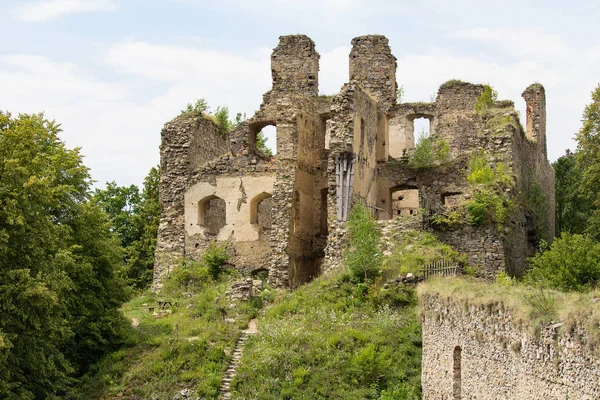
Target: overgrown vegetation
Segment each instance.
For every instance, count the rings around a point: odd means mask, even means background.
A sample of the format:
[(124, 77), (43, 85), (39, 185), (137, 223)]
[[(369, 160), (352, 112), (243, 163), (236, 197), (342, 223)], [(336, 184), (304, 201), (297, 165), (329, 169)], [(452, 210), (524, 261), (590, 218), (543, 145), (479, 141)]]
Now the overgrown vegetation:
[(421, 330), (416, 310), (416, 299), (412, 289), (398, 286), (384, 290), (380, 281), (373, 284), (355, 283), (349, 275), (338, 275), (319, 278), (291, 293), (280, 292), (259, 322), (260, 330), (245, 346), (242, 362), (232, 386), (234, 399), (317, 399), (326, 398), (349, 399), (420, 399)]
[[(421, 332), (414, 289), (407, 285), (386, 283), (403, 273), (416, 272), (426, 263), (444, 258), (463, 263), (464, 258), (427, 232), (407, 231), (398, 234), (392, 255), (386, 257), (378, 267), (381, 273), (372, 280), (359, 280), (351, 273), (340, 272), (319, 278), (292, 293), (279, 292), (272, 304), (259, 319), (259, 333), (248, 341), (245, 347), (241, 365), (232, 386), (232, 399), (305, 399), (309, 398), (366, 399), (420, 399)], [(370, 243), (375, 228), (365, 222), (370, 216), (364, 206), (356, 205), (353, 210), (355, 219), (359, 217)]]
[[(205, 99), (199, 99), (194, 103), (188, 103), (185, 109), (181, 110), (180, 116), (192, 115), (197, 116), (202, 116), (211, 120), (218, 126), (221, 133), (225, 135), (239, 127), (239, 126), (246, 118), (246, 113), (237, 113), (234, 119), (230, 119), (229, 108), (226, 106), (217, 106), (216, 110), (212, 113), (210, 111), (210, 107)], [(266, 157), (273, 157), (273, 152), (267, 145), (267, 139), (264, 133), (261, 130), (256, 136), (256, 148), (262, 152)]]
[(347, 268), (352, 276), (359, 281), (363, 281), (374, 278), (378, 275), (382, 257), (379, 247), (379, 242), (381, 235), (379, 228), (375, 220), (371, 216), (364, 203), (355, 203), (352, 208), (348, 219), (349, 246), (346, 252), (344, 261)]
[(586, 291), (597, 287), (600, 280), (600, 244), (588, 236), (563, 232), (559, 238), (555, 239), (551, 246), (545, 245), (540, 250), (530, 261), (531, 269), (527, 272), (524, 281), (534, 286), (545, 286), (565, 291)]
[(412, 168), (418, 170), (424, 170), (434, 168), (448, 163), (450, 156), (450, 147), (448, 141), (442, 138), (437, 138), (434, 140), (428, 136), (422, 131), (419, 136), (412, 154), (408, 160), (408, 165)]
[[(230, 301), (224, 296), (235, 276), (220, 273), (227, 258), (225, 247), (214, 246), (205, 252), (200, 262), (182, 260), (179, 265), (169, 276), (160, 295), (148, 292), (126, 304), (123, 308), (124, 315), (140, 324), (133, 331), (126, 346), (107, 357), (86, 376), (80, 393), (82, 399), (113, 398), (141, 398), (172, 399), (181, 389), (189, 389), (202, 398), (215, 399), (226, 369), (232, 357), (231, 352), (240, 333), (250, 319), (255, 317), (263, 304), (263, 298), (269, 298), (271, 291), (267, 288), (261, 296), (248, 302)], [(173, 307), (161, 310), (157, 301), (169, 301)]]
[(451, 88), (455, 86), (465, 84), (466, 82), (456, 79), (452, 79), (443, 83), (440, 87), (445, 88)]
[(489, 223), (503, 224), (510, 214), (512, 205), (508, 196), (505, 191), (513, 187), (513, 178), (509, 175), (507, 166), (501, 162), (497, 162), (493, 167), (489, 162), (484, 152), (480, 151), (471, 157), (467, 179), (471, 186), (472, 194), (472, 199), (466, 203), (466, 207), (468, 222), (473, 225), (481, 225)]
[(482, 114), (492, 108), (497, 99), (497, 92), (489, 85), (484, 85), (484, 89), (482, 93), (478, 99), (475, 105), (475, 112), (478, 114)]
[(490, 307), (499, 305), (510, 311), (516, 324), (526, 327), (530, 327), (534, 333), (539, 324), (554, 321), (563, 321), (566, 325), (561, 329), (568, 333), (575, 324), (583, 325), (592, 340), (589, 344), (591, 349), (600, 350), (597, 346), (600, 342), (600, 303), (593, 301), (600, 296), (600, 292), (574, 293), (565, 293), (549, 289), (545, 289), (518, 284), (513, 279), (504, 284), (496, 284), (470, 278), (456, 279), (434, 279), (418, 287), (419, 295), (438, 295), (442, 302), (462, 303), (466, 306), (472, 305)]
[(0, 399), (49, 399), (66, 397), (73, 389), (79, 378), (96, 361), (108, 352), (120, 346), (126, 338), (127, 322), (117, 309), (129, 296), (123, 269), (123, 255), (118, 238), (110, 231), (108, 217), (97, 204), (89, 199), (91, 180), (78, 149), (68, 149), (59, 138), (59, 125), (44, 118), (43, 114), (13, 116), (0, 111), (0, 255)]
[(130, 285), (138, 289), (144, 289), (151, 283), (154, 263), (154, 255), (161, 209), (159, 198), (159, 191), (160, 171), (158, 167), (153, 167), (144, 180), (142, 192), (135, 185), (125, 186), (119, 186), (114, 182), (108, 182), (105, 189), (96, 189), (93, 198), (108, 215), (111, 222), (111, 229), (119, 238), (123, 249), (127, 275)]
[(411, 272), (415, 274), (419, 272), (425, 265), (437, 260), (444, 259), (457, 263), (461, 265), (466, 265), (466, 256), (462, 255), (454, 250), (448, 245), (442, 243), (432, 234), (428, 232), (414, 231), (406, 231), (394, 244), (394, 250), (390, 256), (386, 257), (383, 263), (384, 279), (390, 279), (394, 278), (393, 274), (398, 272), (404, 274)]

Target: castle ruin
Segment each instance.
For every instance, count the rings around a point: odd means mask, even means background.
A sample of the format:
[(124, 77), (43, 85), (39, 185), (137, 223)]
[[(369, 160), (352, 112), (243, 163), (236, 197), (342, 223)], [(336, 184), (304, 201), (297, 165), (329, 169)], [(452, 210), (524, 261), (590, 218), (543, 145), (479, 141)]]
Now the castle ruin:
[[(408, 219), (421, 228), (433, 230), (440, 239), (468, 256), (469, 263), (480, 266), (480, 276), (492, 277), (502, 270), (517, 276), (526, 268), (526, 258), (534, 253), (542, 232), (550, 239), (554, 234), (554, 174), (546, 155), (545, 89), (536, 83), (523, 91), (527, 111), (525, 129), (521, 125), (512, 101), (494, 101), (495, 116), (478, 114), (476, 107), (486, 86), (451, 80), (439, 87), (435, 101), (427, 103), (396, 103), (396, 61), (384, 36), (370, 35), (353, 38), (349, 61), (349, 80), (336, 96), (318, 96), (319, 56), (311, 39), (303, 35), (282, 36), (271, 57), (272, 89), (264, 94), (259, 111), (231, 132), (223, 134), (212, 120), (201, 115), (183, 115), (167, 123), (162, 130), (160, 200), (163, 208), (159, 230), (154, 273), (154, 287), (159, 288), (163, 279), (182, 257), (198, 258), (211, 241), (230, 242), (234, 255), (231, 262), (237, 269), (250, 273), (268, 269), (270, 283), (279, 287), (296, 287), (341, 262), (345, 223), (353, 203), (362, 200), (382, 224), (400, 218)], [(519, 204), (502, 224), (475, 225), (464, 223), (441, 228), (428, 223), (433, 215), (439, 215), (468, 201), (472, 195), (467, 177), (470, 159), (482, 151), (492, 164), (499, 162), (506, 164), (515, 186), (505, 194)], [(451, 160), (443, 165), (421, 170), (411, 168), (407, 161), (415, 147), (414, 121), (424, 117), (430, 121), (430, 138), (433, 142), (443, 140), (449, 144)], [(268, 157), (256, 145), (257, 134), (268, 125), (277, 127), (276, 156)], [(534, 185), (538, 189), (533, 196), (543, 200), (546, 207), (535, 207), (524, 199)]]

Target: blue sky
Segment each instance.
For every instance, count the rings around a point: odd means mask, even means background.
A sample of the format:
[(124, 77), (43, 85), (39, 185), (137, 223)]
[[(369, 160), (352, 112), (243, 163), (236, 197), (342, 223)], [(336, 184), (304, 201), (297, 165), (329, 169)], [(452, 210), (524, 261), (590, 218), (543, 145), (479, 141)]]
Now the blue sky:
[(320, 93), (333, 94), (347, 81), (350, 40), (356, 36), (372, 33), (385, 34), (398, 61), (397, 82), (405, 88), (405, 101), (429, 101), (443, 82), (451, 78), (493, 85), (501, 99), (512, 99), (523, 115), (525, 106), (519, 94), (529, 84), (540, 81), (546, 88), (548, 108), (548, 152), (552, 161), (574, 146), (572, 138), (579, 128), (583, 107), (590, 102), (590, 93), (600, 81), (600, 44), (597, 40), (600, 8), (596, 1), (577, 1), (575, 5), (556, 1), (492, 1), (292, 0), (235, 1), (231, 0), (18, 0), (0, 0), (0, 108), (15, 113), (45, 111), (47, 116), (63, 124), (62, 137), (70, 147), (80, 146), (97, 185), (113, 180), (122, 185), (140, 184), (150, 167), (159, 162), (160, 127), (196, 98), (205, 98), (211, 106), (228, 105), (232, 114), (241, 111), (249, 115), (261, 105), (262, 93), (270, 88), (269, 56), (280, 35), (303, 33), (315, 40), (320, 55)]

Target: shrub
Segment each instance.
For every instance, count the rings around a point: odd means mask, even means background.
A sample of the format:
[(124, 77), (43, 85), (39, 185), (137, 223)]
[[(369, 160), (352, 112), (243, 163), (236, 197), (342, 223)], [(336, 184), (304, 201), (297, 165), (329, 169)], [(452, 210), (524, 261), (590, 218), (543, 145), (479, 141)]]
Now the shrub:
[(434, 141), (430, 138), (426, 136), (423, 130), (419, 135), (414, 151), (408, 162), (410, 167), (417, 170), (423, 170), (433, 168), (437, 166), (442, 165), (448, 162), (450, 158), (450, 146), (448, 142), (442, 138), (438, 138)]
[(223, 267), (229, 259), (229, 255), (225, 246), (223, 245), (218, 245), (214, 242), (210, 242), (209, 246), (202, 256), (202, 260), (206, 266), (209, 274), (214, 280), (218, 280), (218, 279), (223, 271)]
[(382, 258), (381, 254), (378, 247), (381, 234), (376, 221), (372, 218), (365, 205), (361, 203), (357, 203), (352, 208), (350, 214), (348, 223), (349, 229), (349, 247), (345, 255), (345, 264), (352, 276), (360, 281), (374, 278), (378, 273)]
[(585, 291), (595, 287), (600, 280), (600, 244), (587, 236), (563, 232), (560, 237), (555, 240), (549, 249), (545, 246), (530, 260), (531, 269), (525, 276), (525, 281), (535, 286), (545, 285), (565, 291)]
[(202, 99), (198, 99), (195, 103), (188, 103), (186, 107), (186, 108), (181, 111), (180, 115), (183, 115), (188, 113), (192, 113), (196, 114), (201, 115), (209, 110), (209, 107), (205, 99), (201, 98)]
[(480, 225), (493, 222), (503, 224), (510, 214), (512, 209), (512, 205), (507, 195), (504, 193), (505, 189), (511, 187), (513, 183), (513, 179), (509, 173), (508, 167), (504, 163), (498, 162), (493, 168), (490, 164), (484, 152), (478, 152), (472, 156), (469, 166), (469, 171), (467, 179), (473, 189), (473, 199), (466, 204), (466, 208), (468, 213), (468, 222), (472, 225)]
[(169, 292), (178, 291), (189, 291), (193, 289), (201, 288), (204, 284), (210, 280), (210, 275), (206, 266), (199, 262), (184, 259), (180, 261), (178, 265), (169, 275), (164, 284), (165, 290)]
[(435, 166), (435, 156), (432, 144), (430, 139), (426, 137), (424, 132), (420, 132), (413, 154), (409, 162), (409, 166), (414, 169), (420, 170), (427, 169), (431, 168)]
[(485, 85), (483, 92), (477, 101), (475, 107), (475, 111), (477, 114), (481, 114), (491, 108), (494, 104), (497, 99), (497, 92), (489, 85)]

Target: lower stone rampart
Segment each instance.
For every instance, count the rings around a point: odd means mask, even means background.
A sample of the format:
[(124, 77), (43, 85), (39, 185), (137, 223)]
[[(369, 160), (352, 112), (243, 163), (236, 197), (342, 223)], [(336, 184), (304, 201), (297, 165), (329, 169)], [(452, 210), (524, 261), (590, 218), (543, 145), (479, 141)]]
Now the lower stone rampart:
[[(586, 322), (579, 319), (567, 329), (564, 323), (548, 323), (533, 327), (517, 318), (518, 312), (508, 307), (500, 300), (491, 300), (487, 302), (469, 301), (465, 299), (473, 289), (468, 286), (440, 295), (427, 289), (429, 283), (420, 289), (423, 330), (423, 364), (422, 369), (423, 399), (475, 399), (479, 400), (498, 399), (573, 399), (588, 400), (600, 398), (600, 360), (597, 349), (590, 345), (592, 334), (581, 325)], [(593, 314), (599, 310), (590, 295), (587, 301)]]

